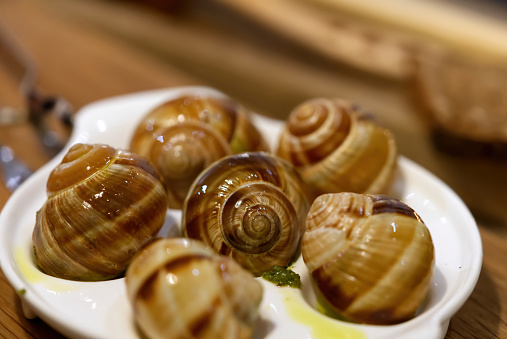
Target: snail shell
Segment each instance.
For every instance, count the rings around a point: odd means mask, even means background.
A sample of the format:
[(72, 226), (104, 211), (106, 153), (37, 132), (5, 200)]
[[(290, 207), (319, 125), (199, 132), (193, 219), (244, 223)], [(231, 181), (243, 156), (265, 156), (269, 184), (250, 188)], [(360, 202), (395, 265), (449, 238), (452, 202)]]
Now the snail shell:
[(427, 228), (418, 215), (404, 203), (383, 195), (366, 195), (351, 193), (324, 194), (317, 198), (312, 205), (307, 218), (306, 231), (302, 241), (302, 255), (317, 290), (333, 308), (346, 318), (355, 322), (375, 324), (392, 324), (401, 322), (411, 318), (426, 296), (433, 272), (434, 262), (434, 249), (431, 236)]
[(375, 124), (373, 120), (346, 101), (338, 99), (317, 98), (302, 103), (292, 111), (280, 136), (277, 155), (293, 163), (299, 170), (304, 181), (315, 190), (315, 196), (326, 193), (348, 192), (365, 193), (385, 193), (391, 184), (395, 170), (397, 153), (395, 141), (391, 133)]
[(40, 268), (47, 274), (65, 279), (90, 281), (111, 279), (121, 275), (137, 250), (154, 237), (163, 225), (167, 209), (167, 201), (164, 184), (155, 169), (144, 159), (130, 152), (99, 144), (75, 144), (69, 150), (61, 162), (51, 173), (47, 182), (47, 199), (37, 214), (32, 238), (35, 257)]
[(168, 190), (169, 204), (170, 208), (180, 208), (193, 181), (204, 168), (226, 155), (250, 151), (269, 151), (268, 146), (260, 133), (250, 120), (247, 110), (235, 102), (228, 98), (201, 97), (196, 95), (186, 95), (162, 104), (146, 115), (139, 124), (131, 140), (130, 149), (151, 161), (163, 176)]
[(126, 272), (126, 284), (128, 298), (133, 308), (136, 321), (145, 334), (150, 338), (250, 338), (253, 332), (252, 328), (258, 316), (258, 310), (263, 294), (261, 284), (246, 270), (229, 258), (218, 255), (202, 243), (195, 240), (182, 238), (168, 238), (158, 240), (149, 245), (138, 253)]
[(207, 244), (218, 253), (232, 257), (255, 275), (259, 275), (275, 266), (285, 266), (289, 264), (299, 246), (304, 230), (304, 222), (309, 206), (302, 183), (296, 171), (290, 163), (271, 154), (260, 152), (240, 154), (226, 157), (216, 162), (205, 170), (195, 181), (184, 204), (182, 230), (185, 236), (201, 240)]

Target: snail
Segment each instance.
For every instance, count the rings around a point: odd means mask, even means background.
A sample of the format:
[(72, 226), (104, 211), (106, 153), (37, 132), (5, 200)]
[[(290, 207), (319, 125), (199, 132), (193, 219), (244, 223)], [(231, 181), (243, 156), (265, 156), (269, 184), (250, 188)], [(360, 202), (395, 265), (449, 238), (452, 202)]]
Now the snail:
[(246, 270), (229, 258), (218, 255), (199, 241), (183, 238), (165, 238), (153, 242), (138, 253), (126, 272), (126, 285), (128, 299), (134, 311), (135, 320), (147, 338), (225, 338), (251, 338), (254, 324), (258, 317), (258, 311), (263, 293), (261, 284)]
[(164, 223), (167, 209), (167, 199), (163, 182), (159, 174), (147, 160), (133, 153), (102, 144), (75, 144), (68, 151), (59, 165), (54, 168), (49, 176), (46, 188), (48, 197), (36, 215), (36, 223), (32, 235), (34, 254), (38, 266), (48, 275), (71, 280), (92, 281), (112, 279), (123, 274), (127, 266), (136, 252), (156, 235)]
[(304, 186), (297, 172), (291, 164), (275, 155), (263, 152), (252, 152), (228, 156), (214, 163), (201, 173), (192, 186), (183, 207), (182, 232), (185, 236), (203, 241), (218, 253), (233, 258), (255, 275), (258, 276), (276, 266), (285, 266), (290, 263), (299, 247), (301, 238), (304, 232), (304, 222), (309, 206)]
[(229, 98), (207, 97), (195, 95), (185, 95), (165, 102), (148, 113), (137, 126), (130, 143), (131, 150), (149, 159), (161, 173), (166, 183), (170, 208), (180, 209), (190, 186), (199, 173), (213, 162), (227, 155), (250, 151), (269, 151), (268, 145), (259, 131), (250, 120), (249, 112), (243, 107)]
[(355, 322), (373, 324), (393, 324), (405, 321), (412, 317), (427, 295), (434, 268), (434, 247), (430, 233), (418, 214), (408, 206), (400, 201), (383, 195), (367, 195), (347, 192), (321, 195), (313, 203), (306, 219), (306, 230), (302, 242), (302, 256), (311, 276), (318, 295), (324, 297), (325, 303), (345, 318)]
[(288, 118), (279, 139), (277, 155), (289, 161), (299, 170), (304, 181), (314, 189), (314, 197), (327, 193), (349, 192), (364, 193), (387, 193), (392, 184), (397, 163), (397, 151), (395, 141), (390, 131), (380, 127), (367, 115), (347, 101), (339, 99), (316, 98), (304, 102), (293, 109)]

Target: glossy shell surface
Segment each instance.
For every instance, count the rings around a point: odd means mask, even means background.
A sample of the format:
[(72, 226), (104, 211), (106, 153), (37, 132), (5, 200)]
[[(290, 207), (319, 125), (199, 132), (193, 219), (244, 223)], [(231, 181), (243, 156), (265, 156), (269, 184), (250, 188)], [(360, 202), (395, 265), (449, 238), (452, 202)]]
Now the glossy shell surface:
[(218, 255), (202, 243), (195, 240), (182, 238), (170, 238), (156, 241), (140, 251), (127, 270), (126, 279), (127, 293), (138, 325), (149, 338), (205, 338), (244, 339), (251, 338), (254, 324), (258, 316), (258, 309), (263, 296), (261, 284), (254, 279), (253, 275), (229, 258)]
[(47, 182), (47, 200), (38, 212), (32, 238), (35, 257), (40, 268), (49, 275), (72, 280), (104, 280), (114, 278), (122, 274), (135, 253), (156, 234), (163, 225), (167, 209), (167, 202), (164, 185), (155, 169), (144, 159), (133, 153), (101, 144), (75, 144), (51, 173)]
[(243, 107), (229, 98), (217, 98), (193, 95), (184, 95), (168, 101), (151, 110), (139, 123), (130, 142), (130, 149), (135, 152), (149, 159), (156, 167), (163, 176), (167, 186), (170, 208), (181, 208), (183, 202), (190, 186), (199, 173), (213, 162), (227, 155), (250, 151), (269, 151), (268, 146), (258, 130), (251, 122), (249, 118), (249, 112)]
[(434, 261), (434, 248), (430, 233), (418, 215), (404, 203), (383, 195), (366, 195), (351, 193), (324, 194), (315, 200), (307, 217), (307, 229), (302, 242), (302, 255), (316, 288), (330, 306), (347, 319), (357, 322), (375, 324), (394, 324), (410, 319), (425, 299), (433, 273)]
[(277, 154), (295, 165), (300, 172), (304, 181), (314, 189), (316, 196), (326, 193), (351, 192), (362, 193), (385, 193), (391, 185), (397, 164), (396, 160), (397, 154), (395, 141), (391, 133), (377, 125), (370, 115), (364, 113), (357, 107), (346, 101), (339, 99), (316, 98), (302, 103), (293, 109), (280, 136)]
[(218, 161), (201, 174), (192, 187), (186, 200), (183, 211), (183, 234), (191, 238), (202, 240), (219, 253), (233, 258), (256, 275), (259, 275), (275, 266), (284, 266), (290, 263), (297, 250), (304, 231), (304, 222), (309, 205), (305, 195), (304, 186), (292, 165), (284, 160), (268, 153), (254, 152), (229, 156)]

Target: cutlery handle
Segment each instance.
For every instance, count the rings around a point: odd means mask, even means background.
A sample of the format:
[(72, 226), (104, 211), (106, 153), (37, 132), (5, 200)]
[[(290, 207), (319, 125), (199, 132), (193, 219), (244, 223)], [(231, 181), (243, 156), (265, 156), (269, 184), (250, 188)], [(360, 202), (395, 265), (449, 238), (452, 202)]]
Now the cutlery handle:
[(16, 190), (33, 172), (22, 162), (16, 158), (12, 149), (8, 146), (4, 146), (0, 144), (0, 167), (2, 174), (4, 182), (8, 190), (12, 192)]

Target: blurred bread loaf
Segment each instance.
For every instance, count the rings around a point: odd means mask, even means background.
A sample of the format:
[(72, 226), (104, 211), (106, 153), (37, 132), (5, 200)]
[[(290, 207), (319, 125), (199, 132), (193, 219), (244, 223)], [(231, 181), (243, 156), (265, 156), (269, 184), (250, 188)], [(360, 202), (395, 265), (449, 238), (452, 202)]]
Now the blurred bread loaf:
[(436, 144), (441, 149), (464, 155), (485, 155), (498, 157), (507, 154), (507, 96), (505, 92), (507, 85), (507, 65), (474, 60), (456, 55), (446, 55), (421, 57), (417, 65), (415, 76), (418, 103), (431, 123)]

